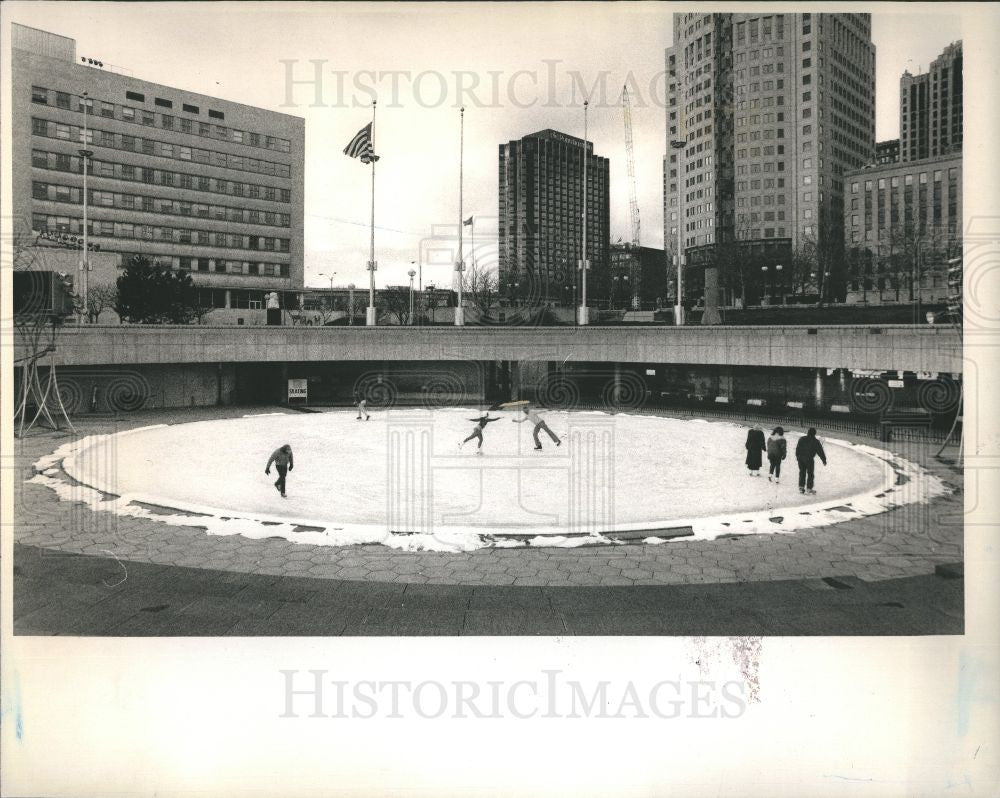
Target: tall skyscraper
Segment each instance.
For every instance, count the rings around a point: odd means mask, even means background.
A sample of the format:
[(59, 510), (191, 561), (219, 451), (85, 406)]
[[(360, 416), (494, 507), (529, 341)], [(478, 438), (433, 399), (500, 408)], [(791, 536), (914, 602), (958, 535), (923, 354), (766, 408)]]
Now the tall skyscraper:
[[(667, 151), (664, 159), (665, 249), (674, 256), (680, 243), (685, 263), (686, 297), (699, 297), (705, 267), (716, 267), (726, 296), (762, 292), (760, 272), (793, 281), (789, 261), (794, 253), (812, 252), (820, 280), (843, 287), (843, 275), (836, 273), (843, 246), (843, 173), (872, 161), (875, 148), (875, 53), (868, 14), (688, 14), (673, 15), (674, 45), (666, 51), (667, 85)], [(739, 253), (754, 251), (752, 271), (747, 258)]]
[(900, 79), (900, 138), (901, 160), (905, 162), (954, 154), (962, 150), (963, 129), (962, 41), (957, 41), (950, 44), (932, 63), (928, 72), (915, 75), (905, 72)]
[[(548, 129), (499, 145), (499, 276), (501, 293), (514, 298), (530, 298), (548, 302), (579, 303), (579, 275), (577, 265), (582, 256), (583, 187), (583, 139)], [(592, 142), (587, 142), (587, 256), (592, 268), (588, 274), (588, 299), (607, 298), (610, 228), (609, 160), (594, 154)]]
[[(12, 174), (15, 229), (34, 232), (42, 246), (64, 236), (83, 236), (83, 148), (90, 151), (87, 225), (90, 244), (120, 256), (143, 255), (171, 268), (191, 273), (215, 307), (260, 308), (266, 291), (301, 289), (303, 282), (304, 119), (148, 82), (103, 67), (96, 59), (76, 55), (76, 40), (16, 24), (12, 25)], [(85, 114), (87, 141), (83, 143)]]

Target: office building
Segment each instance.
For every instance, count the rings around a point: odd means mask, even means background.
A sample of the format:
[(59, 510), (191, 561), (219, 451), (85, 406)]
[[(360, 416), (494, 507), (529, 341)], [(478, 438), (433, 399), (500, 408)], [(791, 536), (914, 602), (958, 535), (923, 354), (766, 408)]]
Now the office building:
[(949, 45), (932, 63), (928, 72), (915, 75), (905, 72), (900, 79), (900, 148), (902, 161), (913, 161), (953, 154), (961, 151), (963, 134), (962, 41), (957, 41)]
[(882, 165), (897, 163), (900, 159), (900, 140), (897, 138), (876, 143), (875, 159), (875, 163)]
[(812, 254), (819, 264), (831, 264), (833, 273), (823, 293), (843, 292), (843, 277), (835, 266), (842, 260), (844, 173), (872, 162), (875, 153), (874, 80), (875, 53), (868, 14), (720, 14), (688, 13), (673, 15), (673, 46), (666, 50), (667, 88), (667, 142), (664, 170), (665, 246), (674, 262), (679, 245), (684, 255), (686, 300), (697, 301), (705, 267), (717, 267), (720, 293), (750, 295), (736, 267), (743, 260), (739, 250), (751, 248), (777, 262), (791, 252)]
[[(499, 269), (500, 291), (511, 299), (570, 304), (580, 302), (581, 283), (577, 265), (582, 256), (583, 188), (583, 140), (554, 130), (543, 130), (499, 146)], [(607, 300), (610, 226), (609, 160), (594, 154), (592, 142), (587, 142), (587, 257), (591, 267), (587, 277), (588, 301)]]
[(845, 175), (848, 192), (845, 206), (846, 258), (848, 271), (847, 302), (908, 301), (917, 297), (916, 287), (920, 286), (920, 299), (925, 302), (941, 301), (947, 296), (946, 261), (960, 254), (962, 237), (962, 155), (958, 154), (920, 160), (872, 166)]
[[(254, 310), (262, 306), (264, 293), (276, 290), (291, 299), (303, 285), (304, 119), (150, 82), (112, 70), (90, 55), (78, 55), (74, 39), (15, 24), (12, 31), (13, 214), (20, 232), (33, 231), (41, 247), (64, 235), (83, 235), (83, 168), (81, 148), (91, 152), (88, 180), (88, 230), (90, 243), (105, 253), (118, 253), (122, 262), (136, 253), (190, 274), (212, 307)], [(87, 133), (83, 143), (85, 113)]]
[(615, 243), (610, 248), (610, 303), (612, 308), (630, 310), (653, 310), (668, 305), (667, 278), (665, 254), (663, 249), (642, 246), (635, 248), (629, 243)]

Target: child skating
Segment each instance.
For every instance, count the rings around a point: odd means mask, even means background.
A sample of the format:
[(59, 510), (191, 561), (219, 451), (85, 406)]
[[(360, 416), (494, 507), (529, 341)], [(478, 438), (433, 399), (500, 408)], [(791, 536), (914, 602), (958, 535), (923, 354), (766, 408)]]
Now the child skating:
[(265, 469), (265, 474), (270, 474), (270, 468), (273, 462), (277, 470), (279, 476), (274, 485), (282, 497), (286, 499), (286, 478), (287, 472), (293, 469), (293, 456), (291, 446), (286, 444), (272, 452)]
[(546, 423), (530, 405), (527, 405), (522, 408), (523, 417), (511, 419), (515, 423), (522, 423), (525, 421), (531, 421), (534, 426), (533, 435), (536, 450), (540, 450), (543, 448), (540, 440), (539, 434), (543, 431), (547, 433), (556, 446), (561, 445), (561, 441), (555, 433), (548, 427)]
[(459, 444), (459, 451), (463, 448), (465, 443), (473, 439), (478, 439), (478, 443), (476, 453), (482, 455), (483, 437), (483, 430), (488, 423), (500, 420), (500, 416), (495, 418), (491, 417), (487, 413), (476, 419), (468, 419), (476, 424), (470, 435)]

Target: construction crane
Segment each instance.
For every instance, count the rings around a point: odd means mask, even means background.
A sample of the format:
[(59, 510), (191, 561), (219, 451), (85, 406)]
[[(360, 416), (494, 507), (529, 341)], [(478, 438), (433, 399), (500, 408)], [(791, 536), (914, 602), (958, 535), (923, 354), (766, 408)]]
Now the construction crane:
[(632, 303), (633, 309), (640, 309), (640, 281), (641, 269), (639, 268), (641, 227), (637, 196), (631, 110), (630, 100), (627, 85), (623, 85), (622, 102), (625, 131), (625, 140), (630, 200), (630, 214), (632, 233), (629, 281), (632, 289)]

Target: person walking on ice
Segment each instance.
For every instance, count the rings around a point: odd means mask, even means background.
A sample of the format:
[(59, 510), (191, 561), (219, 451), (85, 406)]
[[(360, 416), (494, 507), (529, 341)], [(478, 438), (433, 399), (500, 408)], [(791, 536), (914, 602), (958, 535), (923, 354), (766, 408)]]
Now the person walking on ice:
[(367, 421), (370, 417), (367, 408), (367, 399), (356, 391), (354, 393), (354, 402), (358, 411), (357, 420), (362, 420)]
[(815, 428), (809, 428), (806, 435), (798, 440), (795, 453), (799, 469), (799, 493), (815, 494), (814, 485), (815, 456), (819, 456), (824, 465), (827, 465), (826, 455), (821, 443), (817, 438)]
[(745, 446), (747, 453), (745, 463), (749, 470), (750, 476), (758, 476), (762, 465), (762, 456), (767, 448), (763, 431), (758, 425), (755, 425), (748, 433), (747, 440)]
[(463, 448), (464, 444), (473, 439), (478, 439), (478, 443), (476, 453), (482, 455), (483, 437), (483, 430), (487, 424), (496, 421), (501, 420), (500, 417), (492, 418), (486, 413), (478, 418), (469, 420), (476, 424), (471, 434), (459, 444), (459, 450)]
[(286, 478), (287, 472), (293, 469), (293, 456), (291, 446), (286, 444), (272, 452), (265, 469), (265, 474), (270, 474), (270, 468), (273, 462), (277, 470), (279, 476), (274, 485), (284, 499), (286, 496)]
[(770, 467), (768, 479), (780, 484), (780, 477), (781, 463), (787, 455), (787, 443), (783, 436), (783, 428), (779, 426), (774, 429), (766, 444), (766, 449)]
[(522, 409), (523, 415), (519, 418), (512, 419), (512, 423), (522, 423), (525, 421), (531, 421), (534, 426), (533, 433), (534, 447), (537, 451), (543, 448), (538, 434), (543, 431), (547, 433), (556, 446), (561, 445), (561, 441), (555, 433), (548, 427), (546, 423), (530, 405), (525, 405)]

